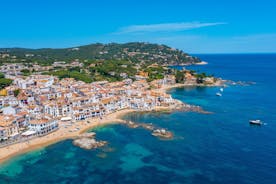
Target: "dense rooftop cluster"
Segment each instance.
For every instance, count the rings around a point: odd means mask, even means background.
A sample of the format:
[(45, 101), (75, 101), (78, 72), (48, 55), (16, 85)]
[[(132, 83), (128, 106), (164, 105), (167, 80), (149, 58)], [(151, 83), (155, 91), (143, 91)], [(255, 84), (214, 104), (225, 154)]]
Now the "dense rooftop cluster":
[[(149, 90), (149, 85), (145, 80), (134, 81), (127, 79), (120, 82), (115, 82), (111, 83), (106, 81), (96, 82), (88, 84), (84, 82), (75, 80), (71, 78), (65, 78), (60, 81), (57, 77), (45, 75), (33, 75), (26, 77), (18, 77), (14, 79), (13, 84), (1, 91), (0, 104), (1, 109), (0, 120), (0, 140), (6, 140), (18, 136), (43, 135), (52, 132), (58, 128), (58, 121), (62, 118), (69, 118), (75, 121), (84, 120), (88, 118), (94, 118), (103, 116), (119, 110), (126, 109), (150, 110), (158, 106), (168, 105), (175, 102), (171, 96), (165, 93)], [(175, 82), (173, 77), (168, 77), (155, 83), (163, 84)], [(18, 94), (14, 93), (19, 90)]]

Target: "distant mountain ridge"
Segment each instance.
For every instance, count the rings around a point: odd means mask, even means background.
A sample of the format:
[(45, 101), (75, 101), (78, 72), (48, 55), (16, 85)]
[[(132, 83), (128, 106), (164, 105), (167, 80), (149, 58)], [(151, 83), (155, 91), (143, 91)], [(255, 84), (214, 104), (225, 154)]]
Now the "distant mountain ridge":
[(175, 65), (192, 64), (200, 62), (199, 58), (191, 56), (181, 50), (175, 49), (165, 45), (156, 44), (141, 42), (132, 42), (128, 43), (120, 44), (116, 43), (104, 44), (98, 43), (76, 47), (57, 49), (46, 48), (40, 49), (12, 48), (0, 48), (0, 63), (9, 62), (31, 62), (46, 63), (50, 64), (56, 61), (64, 61), (69, 62), (75, 60), (83, 61), (86, 60), (125, 60), (130, 61), (136, 63), (145, 62), (156, 63), (164, 65)]

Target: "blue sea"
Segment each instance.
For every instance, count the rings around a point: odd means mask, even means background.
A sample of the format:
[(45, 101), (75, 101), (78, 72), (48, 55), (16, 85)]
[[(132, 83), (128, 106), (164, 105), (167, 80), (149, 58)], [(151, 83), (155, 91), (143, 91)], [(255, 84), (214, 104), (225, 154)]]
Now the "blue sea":
[[(152, 136), (146, 129), (130, 129), (123, 125), (113, 125), (97, 128), (95, 131), (99, 140), (105, 140), (110, 143), (105, 147), (95, 150), (84, 150), (73, 145), (70, 139), (17, 157), (5, 163), (0, 166), (0, 183), (89, 183), (143, 183), (169, 183), (173, 184), (186, 183), (207, 184), (211, 183), (236, 184), (276, 184), (276, 83), (276, 54), (256, 54), (222, 55), (198, 55), (202, 60), (207, 61), (208, 65), (187, 67), (194, 70), (208, 73), (216, 76), (235, 81), (257, 82), (253, 85), (243, 86), (236, 85), (225, 88), (222, 97), (214, 95), (220, 89), (216, 87), (194, 87), (173, 89), (169, 91), (173, 97), (188, 103), (202, 106), (205, 110), (213, 112), (212, 114), (202, 114), (190, 112), (156, 113), (137, 113), (128, 115), (124, 118), (137, 122), (150, 123), (171, 130), (176, 137), (172, 140), (160, 140)], [(262, 126), (250, 126), (248, 122), (251, 119), (260, 119), (266, 124)]]

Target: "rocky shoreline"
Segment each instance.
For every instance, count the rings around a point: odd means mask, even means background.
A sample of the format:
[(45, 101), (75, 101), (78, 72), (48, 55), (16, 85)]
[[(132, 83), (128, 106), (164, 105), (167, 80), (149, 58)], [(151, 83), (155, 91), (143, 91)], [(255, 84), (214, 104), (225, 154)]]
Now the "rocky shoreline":
[(155, 126), (151, 123), (136, 123), (132, 121), (126, 121), (125, 124), (130, 128), (138, 128), (140, 127), (151, 132), (151, 136), (152, 134), (153, 136), (165, 139), (172, 139), (174, 136), (172, 132), (167, 130), (164, 128), (159, 128)]

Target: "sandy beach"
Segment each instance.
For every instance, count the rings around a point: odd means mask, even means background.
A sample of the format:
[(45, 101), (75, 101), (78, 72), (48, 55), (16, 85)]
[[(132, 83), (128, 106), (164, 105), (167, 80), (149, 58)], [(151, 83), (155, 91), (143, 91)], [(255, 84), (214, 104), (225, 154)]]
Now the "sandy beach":
[(58, 130), (54, 132), (42, 137), (38, 137), (25, 142), (14, 144), (6, 147), (0, 148), (0, 163), (2, 163), (6, 161), (15, 156), (34, 150), (53, 144), (62, 141), (62, 140), (73, 139), (84, 132), (85, 132), (96, 127), (111, 124), (117, 123), (121, 123), (125, 122), (120, 118), (123, 116), (128, 113), (134, 112), (134, 110), (129, 109), (125, 109), (105, 116), (101, 119), (97, 118), (93, 119), (87, 119), (83, 121), (79, 121), (75, 122), (71, 125), (68, 125), (67, 126), (68, 122), (60, 122), (59, 126), (60, 126)]

